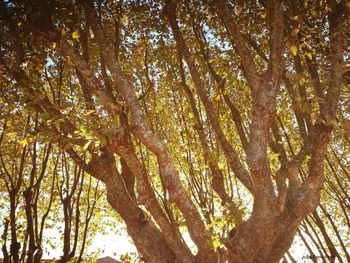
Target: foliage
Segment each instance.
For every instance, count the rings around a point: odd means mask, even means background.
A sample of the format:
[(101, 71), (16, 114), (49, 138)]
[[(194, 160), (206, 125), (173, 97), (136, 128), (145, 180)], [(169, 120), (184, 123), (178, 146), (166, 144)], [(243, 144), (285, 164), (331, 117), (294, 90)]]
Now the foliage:
[[(213, 262), (229, 260), (233, 262), (276, 262), (284, 257), (293, 262), (293, 257), (288, 251), (295, 235), (299, 236), (310, 254), (349, 260), (348, 248), (350, 241), (347, 235), (349, 198), (346, 190), (349, 186), (349, 35), (349, 5), (344, 1), (196, 1), (48, 1), (4, 1), (1, 5), (1, 24), (4, 29), (0, 41), (2, 79), (1, 83), (2, 135), (1, 140), (2, 180), (13, 181), (15, 207), (13, 222), (25, 219), (25, 206), (19, 194), (40, 177), (29, 163), (41, 168), (45, 154), (51, 153), (38, 193), (53, 199), (47, 224), (53, 224), (61, 216), (66, 220), (63, 262), (68, 259), (72, 248), (78, 246), (67, 229), (73, 228), (83, 236), (88, 230), (76, 223), (79, 216), (71, 211), (81, 210), (87, 216), (80, 223), (88, 225), (90, 215), (95, 214), (91, 228), (92, 234), (102, 230), (97, 223), (111, 207), (123, 220), (140, 254), (150, 262)], [(48, 203), (39, 198), (35, 214), (43, 215)], [(10, 194), (0, 208), (6, 210), (11, 202)], [(26, 241), (26, 232), (18, 231), (18, 240)], [(12, 191), (1, 185), (1, 194)]]

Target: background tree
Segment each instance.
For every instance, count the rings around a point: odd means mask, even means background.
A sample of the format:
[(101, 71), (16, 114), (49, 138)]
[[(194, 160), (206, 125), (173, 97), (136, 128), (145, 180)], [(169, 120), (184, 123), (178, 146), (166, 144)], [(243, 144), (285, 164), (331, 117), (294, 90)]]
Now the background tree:
[[(76, 261), (80, 262), (88, 256), (83, 252), (91, 243), (92, 239), (99, 229), (94, 220), (107, 215), (102, 204), (96, 210), (96, 205), (104, 191), (98, 188), (98, 183), (91, 178), (86, 178), (83, 172), (74, 165), (63, 149), (50, 142), (53, 138), (47, 138), (48, 134), (38, 126), (46, 122), (45, 116), (39, 116), (36, 107), (22, 107), (21, 101), (26, 100), (13, 85), (7, 82), (3, 82), (1, 108), (0, 153), (1, 211), (2, 251), (4, 262), (40, 262), (45, 252), (46, 254), (56, 246), (61, 246), (51, 239), (46, 234), (51, 230), (59, 231), (59, 226), (63, 221), (67, 227), (62, 236), (63, 241), (68, 240), (68, 245), (62, 241), (63, 252), (67, 251), (66, 247), (70, 245), (70, 236), (74, 236), (72, 250), (68, 250), (69, 259), (76, 257)], [(64, 252), (62, 262), (68, 262), (68, 258)], [(66, 208), (61, 213), (60, 205)], [(74, 191), (71, 190), (71, 185), (75, 185)], [(65, 198), (67, 193), (70, 198)], [(60, 234), (55, 237), (60, 239)], [(62, 200), (57, 197), (62, 196)]]

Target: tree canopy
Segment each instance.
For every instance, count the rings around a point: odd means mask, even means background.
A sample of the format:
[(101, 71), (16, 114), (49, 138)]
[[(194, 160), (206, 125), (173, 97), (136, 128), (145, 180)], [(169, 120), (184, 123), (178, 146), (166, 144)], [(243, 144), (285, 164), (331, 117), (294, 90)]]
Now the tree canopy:
[[(29, 263), (40, 259), (42, 237), (40, 233), (55, 195), (61, 200), (65, 225), (62, 263), (71, 259), (82, 260), (88, 226), (93, 215), (107, 205), (121, 217), (138, 251), (146, 262), (276, 262), (283, 258), (296, 262), (288, 251), (297, 234), (310, 254), (344, 262), (349, 261), (349, 198), (350, 106), (350, 40), (349, 5), (347, 1), (269, 0), (265, 1), (195, 0), (133, 1), (55, 0), (9, 1), (1, 1), (0, 24), (3, 29), (0, 37), (1, 91), (0, 96), (1, 118), (0, 158), (1, 194), (8, 196), (3, 206), (10, 214), (4, 221), (4, 233), (11, 232), (9, 253), (5, 242), (3, 253), (12, 262), (19, 262), (20, 256), (16, 228), (21, 217), (26, 226), (24, 257)], [(23, 205), (24, 216), (19, 216), (15, 209), (20, 201)], [(81, 245), (76, 236), (80, 229), (84, 229)], [(85, 218), (80, 225), (77, 213), (82, 213)], [(106, 192), (106, 200), (102, 198), (101, 186)]]

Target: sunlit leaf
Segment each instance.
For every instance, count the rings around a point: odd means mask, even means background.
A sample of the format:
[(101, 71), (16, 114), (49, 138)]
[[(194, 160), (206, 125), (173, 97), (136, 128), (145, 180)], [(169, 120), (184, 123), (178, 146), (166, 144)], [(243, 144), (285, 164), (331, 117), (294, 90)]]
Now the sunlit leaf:
[(298, 49), (296, 45), (291, 45), (290, 47), (290, 51), (294, 57), (295, 56), (296, 56), (298, 52)]
[(80, 37), (79, 31), (77, 30), (73, 32), (72, 33), (72, 38), (75, 39), (79, 39)]

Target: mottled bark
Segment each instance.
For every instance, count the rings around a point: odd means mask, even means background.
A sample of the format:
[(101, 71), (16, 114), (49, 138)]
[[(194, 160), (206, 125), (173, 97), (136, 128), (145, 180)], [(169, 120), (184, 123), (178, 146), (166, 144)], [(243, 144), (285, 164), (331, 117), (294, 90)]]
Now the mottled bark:
[[(95, 1), (78, 1), (85, 13), (86, 25), (90, 25), (95, 38), (91, 39), (98, 47), (100, 63), (98, 67), (104, 80), (99, 79), (89, 61), (88, 26), (81, 32), (81, 56), (78, 47), (69, 44), (53, 22), (46, 2), (38, 0), (28, 6), (40, 14), (32, 15), (28, 13), (28, 21), (37, 36), (42, 35), (50, 42), (56, 43), (58, 48), (74, 64), (83, 92), (86, 109), (96, 110), (95, 96), (104, 113), (117, 120), (112, 133), (108, 133), (107, 145), (95, 152), (90, 149), (91, 159), (88, 164), (71, 148), (66, 151), (81, 168), (106, 184), (108, 201), (124, 220), (128, 231), (139, 251), (148, 262), (215, 262), (227, 258), (229, 262), (278, 262), (288, 250), (301, 223), (310, 213), (314, 214), (315, 220), (325, 238), (332, 255), (342, 259), (316, 215), (315, 210), (319, 203), (324, 181), (324, 162), (335, 120), (343, 80), (344, 56), (344, 38), (343, 17), (344, 2), (329, 1), (330, 9), (327, 16), (329, 28), (329, 54), (327, 63), (330, 75), (329, 83), (322, 84), (316, 58), (306, 60), (305, 66), (299, 54), (294, 54), (287, 66), (283, 62), (288, 56), (285, 50), (285, 39), (292, 29), (286, 21), (288, 17), (285, 11), (290, 7), (282, 1), (263, 1), (256, 6), (263, 4), (267, 22), (262, 27), (268, 38), (268, 43), (262, 50), (250, 35), (242, 30), (230, 2), (225, 0), (211, 1), (211, 6), (226, 30), (226, 37), (231, 43), (240, 64), (240, 68), (251, 92), (251, 116), (249, 132), (244, 131), (239, 112), (223, 89), (225, 82), (215, 71), (210, 58), (197, 31), (195, 36), (205, 61), (201, 64), (197, 61), (197, 56), (189, 46), (190, 41), (186, 39), (186, 28), (182, 28), (182, 17), (178, 14), (177, 1), (165, 1), (164, 8), (180, 57), (180, 69), (182, 86), (186, 93), (195, 119), (195, 129), (198, 134), (203, 157), (208, 164), (213, 178), (213, 187), (225, 204), (232, 201), (226, 191), (224, 178), (215, 160), (210, 157), (210, 139), (219, 144), (223, 154), (228, 161), (229, 167), (253, 196), (255, 202), (249, 220), (237, 224), (237, 228), (225, 243), (227, 254), (221, 250), (218, 258), (212, 243), (212, 234), (180, 179), (172, 154), (166, 145), (151, 127), (140, 103), (147, 93), (138, 98), (133, 84), (121, 69), (120, 60), (120, 24), (118, 20), (114, 25), (116, 43), (111, 42), (101, 17), (95, 11)], [(198, 255), (193, 255), (183, 240), (178, 227), (171, 216), (166, 205), (161, 205), (152, 185), (146, 168), (133, 147), (133, 140), (137, 141), (156, 157), (165, 197), (182, 214), (191, 237), (198, 249)], [(49, 99), (37, 90), (20, 65), (23, 59), (23, 52), (13, 51), (17, 59), (13, 65), (4, 65), (26, 92), (41, 96), (35, 103), (39, 113), (47, 113), (53, 118), (62, 118), (59, 131), (55, 131), (61, 138), (73, 137), (76, 128)], [(214, 107), (208, 85), (212, 80), (216, 82), (229, 109), (247, 158), (242, 158), (234, 149)], [(292, 148), (290, 140), (276, 111), (276, 100), (284, 89), (289, 95), (300, 134), (301, 144), (298, 152)], [(319, 98), (319, 115), (301, 111), (300, 100), (304, 102), (309, 94), (302, 85), (297, 85), (287, 74), (287, 69), (295, 70), (300, 76), (307, 71), (316, 94)], [(281, 167), (276, 175), (270, 168), (269, 150), (278, 154)], [(252, 49), (260, 55), (267, 70), (263, 73), (251, 54)], [(196, 93), (203, 104), (207, 119), (201, 120), (201, 107), (196, 106)], [(349, 199), (345, 189), (341, 186), (336, 195), (339, 200)], [(332, 219), (324, 210), (347, 256), (348, 255)], [(146, 47), (145, 54), (145, 69), (148, 85), (152, 85), (149, 75)], [(195, 88), (194, 92), (187, 86), (186, 72), (188, 70)], [(121, 158), (122, 172), (117, 171), (115, 153)], [(69, 142), (80, 146), (86, 143), (85, 139), (78, 140), (70, 138)], [(306, 162), (307, 174), (301, 177), (299, 173)], [(278, 143), (288, 140), (289, 151)], [(293, 16), (299, 15), (295, 5), (291, 3)], [(66, 217), (70, 216), (72, 208), (65, 207)], [(14, 211), (16, 199), (10, 196)], [(91, 117), (97, 122), (101, 121), (96, 114)], [(210, 216), (203, 212), (205, 219), (210, 223)], [(29, 247), (33, 249), (33, 242), (29, 237)], [(27, 191), (26, 196), (29, 202), (31, 191)], [(103, 131), (96, 128), (97, 133), (104, 136)], [(182, 66), (182, 59), (186, 62), (187, 69)], [(11, 256), (17, 253), (11, 246)], [(212, 130), (216, 139), (209, 138)], [(67, 242), (65, 256), (70, 248)], [(29, 209), (27, 218), (33, 217)], [(198, 194), (200, 186), (194, 185)], [(28, 227), (29, 236), (34, 231)], [(12, 222), (16, 218), (10, 218), (12, 231)], [(122, 10), (121, 0), (118, 9)]]
[(165, 240), (163, 235), (155, 225), (151, 219), (146, 214), (135, 202), (128, 193), (121, 176), (116, 168), (113, 155), (109, 153), (105, 153), (103, 156), (99, 157), (101, 161), (96, 165), (91, 166), (92, 174), (104, 174), (108, 180), (106, 183), (108, 201), (111, 205), (121, 216), (125, 221), (129, 235), (131, 236), (137, 248), (147, 261), (152, 262), (174, 262), (175, 256), (173, 252)]
[(112, 46), (106, 38), (91, 4), (85, 4), (85, 9), (93, 25), (93, 29), (97, 39), (103, 48), (103, 55), (105, 59), (116, 85), (117, 90), (125, 100), (131, 113), (131, 131), (145, 146), (157, 156), (159, 167), (159, 173), (163, 180), (170, 196), (170, 200), (174, 202), (183, 214), (189, 226), (189, 233), (199, 249), (198, 258), (203, 259), (205, 258), (210, 261), (216, 257), (212, 248), (211, 236), (209, 232), (205, 227), (200, 215), (184, 188), (179, 178), (171, 156), (164, 143), (160, 141), (150, 128), (144, 113), (141, 108), (132, 86), (111, 57), (109, 50), (112, 50)]

